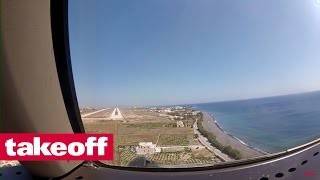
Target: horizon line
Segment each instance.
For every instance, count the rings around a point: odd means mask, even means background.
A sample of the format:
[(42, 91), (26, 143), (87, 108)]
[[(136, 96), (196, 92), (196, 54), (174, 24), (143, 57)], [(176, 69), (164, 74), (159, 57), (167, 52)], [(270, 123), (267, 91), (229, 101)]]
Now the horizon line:
[(247, 100), (251, 100), (267, 98), (271, 98), (283, 96), (288, 96), (302, 94), (309, 93), (313, 93), (320, 92), (320, 90), (312, 90), (314, 91), (299, 92), (295, 93), (283, 94), (267, 96), (256, 97), (248, 98), (243, 98), (227, 100), (209, 101), (205, 102), (187, 103), (165, 104), (167, 105), (139, 105), (141, 106), (135, 105), (121, 105), (103, 106), (85, 106), (87, 107), (82, 106), (80, 107), (79, 105), (79, 109), (86, 108), (111, 108), (124, 107), (124, 106), (128, 108), (129, 107), (156, 107), (175, 106), (184, 106), (198, 104), (218, 103), (223, 102), (242, 101)]

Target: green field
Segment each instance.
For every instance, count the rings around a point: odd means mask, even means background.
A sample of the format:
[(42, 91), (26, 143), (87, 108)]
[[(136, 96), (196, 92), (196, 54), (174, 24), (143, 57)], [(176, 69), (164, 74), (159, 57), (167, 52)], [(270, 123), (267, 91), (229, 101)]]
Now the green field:
[(188, 135), (186, 134), (161, 134), (159, 138), (159, 140), (157, 144), (157, 145), (162, 146), (164, 146), (169, 145), (167, 146), (173, 145), (177, 145), (182, 146), (187, 145), (189, 144)]

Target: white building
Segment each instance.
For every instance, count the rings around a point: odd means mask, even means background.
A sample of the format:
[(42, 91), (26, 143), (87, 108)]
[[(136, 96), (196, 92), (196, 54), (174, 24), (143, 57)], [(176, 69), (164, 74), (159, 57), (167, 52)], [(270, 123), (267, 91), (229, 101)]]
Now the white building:
[(192, 115), (196, 115), (201, 112), (199, 111), (194, 111), (193, 110)]
[(177, 127), (185, 127), (183, 122), (181, 121), (177, 121)]
[(184, 118), (183, 116), (174, 116), (174, 119), (180, 119), (180, 120)]
[(140, 155), (150, 154), (154, 154), (156, 152), (160, 152), (161, 150), (161, 149), (156, 147), (156, 144), (154, 144), (151, 142), (140, 142), (138, 147), (136, 149), (136, 153)]

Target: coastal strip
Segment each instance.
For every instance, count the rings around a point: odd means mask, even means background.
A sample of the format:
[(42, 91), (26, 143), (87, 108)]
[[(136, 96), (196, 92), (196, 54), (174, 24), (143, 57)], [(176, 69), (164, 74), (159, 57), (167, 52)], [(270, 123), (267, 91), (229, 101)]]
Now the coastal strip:
[(222, 152), (211, 144), (207, 138), (199, 131), (198, 124), (198, 120), (196, 120), (193, 126), (194, 134), (196, 134), (200, 143), (207, 148), (210, 152), (215, 154), (220, 160), (224, 162), (228, 161), (232, 161), (233, 159), (231, 158), (226, 154)]
[(262, 151), (249, 146), (239, 139), (223, 131), (223, 129), (216, 123), (214, 119), (210, 114), (206, 112), (202, 112), (203, 114), (203, 119), (202, 124), (204, 129), (209, 132), (213, 133), (216, 137), (217, 141), (218, 141), (225, 146), (230, 146), (235, 149), (239, 150), (244, 158), (249, 158), (261, 156), (268, 154), (268, 153)]

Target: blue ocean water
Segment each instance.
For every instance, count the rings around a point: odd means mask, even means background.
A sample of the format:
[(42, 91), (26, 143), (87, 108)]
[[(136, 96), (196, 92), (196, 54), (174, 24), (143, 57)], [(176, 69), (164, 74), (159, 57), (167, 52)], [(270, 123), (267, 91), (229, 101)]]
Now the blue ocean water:
[(277, 152), (300, 145), (320, 137), (320, 91), (312, 92), (298, 94), (264, 98), (232, 101), (210, 103), (198, 104), (193, 104), (194, 108), (207, 112), (214, 116), (218, 124), (228, 133), (240, 139), (249, 145), (271, 153)]

